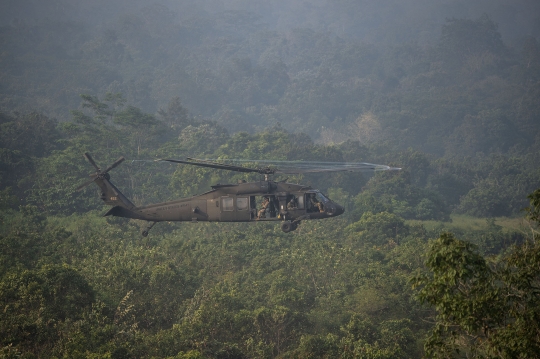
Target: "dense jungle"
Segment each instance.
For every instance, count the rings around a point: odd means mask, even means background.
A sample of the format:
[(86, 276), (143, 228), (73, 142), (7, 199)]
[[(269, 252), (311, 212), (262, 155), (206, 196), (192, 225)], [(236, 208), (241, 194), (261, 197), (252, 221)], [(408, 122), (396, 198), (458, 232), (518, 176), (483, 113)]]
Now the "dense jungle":
[[(533, 1), (482, 0), (392, 1), (350, 0), (277, 1), (245, 0), (158, 1), (128, 0), (67, 1), (4, 0), (0, 9), (0, 358), (167, 358), (171, 359), (284, 358), (536, 358), (540, 352), (540, 5)], [(215, 184), (257, 180), (259, 176), (153, 161), (160, 158), (187, 158), (368, 162), (400, 167), (402, 171), (293, 175), (274, 178), (316, 187), (347, 209), (337, 218), (302, 222), (296, 231), (284, 233), (273, 223), (158, 223), (146, 238), (141, 236), (143, 221), (103, 216), (106, 210), (94, 185), (75, 191), (94, 169), (82, 155), (87, 151), (104, 168), (123, 155), (127, 160), (110, 172), (112, 182), (137, 206), (201, 194)]]

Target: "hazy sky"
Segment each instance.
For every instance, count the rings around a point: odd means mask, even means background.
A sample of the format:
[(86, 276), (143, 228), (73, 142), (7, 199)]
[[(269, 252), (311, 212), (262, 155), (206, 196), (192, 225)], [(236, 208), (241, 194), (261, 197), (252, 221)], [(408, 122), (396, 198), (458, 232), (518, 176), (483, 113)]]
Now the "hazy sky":
[(41, 19), (80, 21), (93, 25), (106, 23), (125, 13), (139, 13), (146, 7), (160, 4), (173, 11), (178, 20), (208, 16), (219, 16), (228, 11), (241, 11), (271, 28), (279, 31), (295, 27), (305, 27), (323, 31), (328, 31), (344, 37), (356, 37), (366, 41), (403, 41), (409, 37), (420, 43), (433, 41), (446, 18), (477, 18), (485, 13), (498, 24), (503, 38), (510, 41), (524, 35), (540, 36), (540, 0), (389, 0), (385, 1), (371, 0), (312, 0), (308, 1), (282, 0), (267, 1), (257, 0), (62, 0), (3, 0), (0, 13), (0, 24), (4, 25), (19, 21), (34, 21)]

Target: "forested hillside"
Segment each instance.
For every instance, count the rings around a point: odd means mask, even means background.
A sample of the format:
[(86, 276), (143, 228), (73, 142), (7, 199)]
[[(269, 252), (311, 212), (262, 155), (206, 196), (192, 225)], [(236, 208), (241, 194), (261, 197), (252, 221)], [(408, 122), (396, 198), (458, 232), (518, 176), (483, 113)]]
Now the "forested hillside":
[[(534, 357), (540, 350), (540, 269), (538, 233), (540, 202), (540, 7), (529, 1), (389, 1), (202, 1), (56, 1), (52, 4), (27, 0), (5, 2), (0, 18), (0, 358), (313, 358)], [(316, 187), (347, 209), (339, 218), (302, 222), (296, 231), (284, 233), (273, 223), (158, 223), (146, 238), (141, 236), (143, 221), (103, 216), (106, 210), (94, 185), (75, 191), (94, 169), (82, 156), (87, 151), (103, 168), (123, 155), (128, 160), (110, 172), (112, 181), (136, 206), (204, 193), (214, 184), (256, 180), (259, 176), (153, 161), (160, 158), (198, 158), (368, 162), (400, 167), (402, 171), (289, 175), (274, 178)]]
[[(289, 131), (306, 133), (319, 143), (338, 143), (351, 138), (368, 144), (386, 142), (403, 149), (410, 147), (439, 156), (487, 154), (537, 146), (540, 57), (538, 14), (540, 5), (528, 2), (511, 6), (505, 1), (490, 1), (489, 8), (479, 0), (466, 5), (452, 2), (428, 5), (414, 0), (375, 5), (368, 2), (315, 1), (311, 8), (300, 2), (277, 2), (273, 5), (255, 1), (227, 5), (211, 1), (170, 3), (125, 2), (118, 0), (108, 5), (86, 2), (77, 5), (60, 0), (57, 7), (25, 1), (11, 7), (14, 18), (6, 19), (0, 29), (2, 85), (0, 89), (0, 105), (4, 110), (26, 112), (37, 110), (62, 121), (69, 121), (69, 111), (79, 105), (79, 94), (122, 93), (129, 102), (150, 113), (166, 107), (171, 98), (179, 96), (192, 115), (212, 119), (231, 131), (259, 131), (279, 123)], [(500, 20), (507, 33), (500, 31), (496, 20)]]

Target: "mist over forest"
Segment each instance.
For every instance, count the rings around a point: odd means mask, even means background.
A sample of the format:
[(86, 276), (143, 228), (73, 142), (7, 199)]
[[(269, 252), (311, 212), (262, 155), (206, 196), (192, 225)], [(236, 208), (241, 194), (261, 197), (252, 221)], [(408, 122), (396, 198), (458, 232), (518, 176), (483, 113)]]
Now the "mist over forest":
[[(287, 130), (306, 133), (319, 142), (336, 143), (349, 139), (371, 142), (385, 140), (439, 155), (451, 153), (465, 144), (459, 139), (472, 122), (496, 136), (516, 135), (510, 140), (498, 145), (500, 138), (485, 138), (480, 146), (464, 149), (467, 153), (505, 150), (519, 142), (531, 143), (531, 126), (538, 124), (519, 105), (534, 100), (537, 95), (526, 80), (537, 74), (540, 5), (536, 2), (478, 1), (397, 1), (381, 3), (366, 1), (259, 2), (255, 1), (84, 2), (56, 1), (52, 4), (28, 1), (8, 1), (2, 14), (2, 72), (1, 107), (9, 111), (38, 110), (61, 121), (69, 121), (71, 111), (79, 106), (79, 94), (122, 93), (130, 103), (152, 114), (178, 96), (191, 115), (212, 119), (232, 132), (262, 130), (279, 122)], [(456, 144), (440, 145), (441, 136), (455, 138)], [(493, 130), (481, 122), (492, 120), (498, 124)]]
[[(210, 0), (50, 0), (3, 0), (0, 13), (0, 358), (372, 358), (467, 357), (528, 358), (540, 353), (540, 236), (540, 2), (529, 0), (314, 0), (310, 1)], [(275, 223), (158, 223), (148, 237), (141, 237), (144, 221), (103, 216), (106, 210), (95, 185), (76, 190), (92, 170), (84, 154), (88, 151), (103, 169), (123, 155), (127, 160), (110, 172), (112, 182), (137, 206), (205, 193), (217, 183), (260, 180), (260, 176), (153, 162), (159, 158), (205, 158), (289, 161), (370, 162), (402, 168), (401, 172), (300, 174), (276, 179), (318, 188), (347, 210), (337, 218), (301, 222), (297, 230), (284, 234)]]

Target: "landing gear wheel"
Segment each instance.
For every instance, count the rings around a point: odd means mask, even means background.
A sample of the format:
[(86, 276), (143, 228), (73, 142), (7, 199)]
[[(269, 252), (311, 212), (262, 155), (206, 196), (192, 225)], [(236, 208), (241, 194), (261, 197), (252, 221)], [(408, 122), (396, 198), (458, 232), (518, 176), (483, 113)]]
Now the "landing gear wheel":
[(142, 235), (143, 237), (147, 237), (149, 233), (149, 231), (157, 222), (155, 221), (151, 223), (146, 229), (142, 231)]
[(285, 221), (281, 223), (281, 230), (286, 233), (290, 232), (292, 229), (292, 223), (289, 221)]
[(297, 228), (297, 224), (293, 222), (289, 221), (285, 221), (281, 223), (281, 230), (286, 233), (287, 233), (296, 229)]

